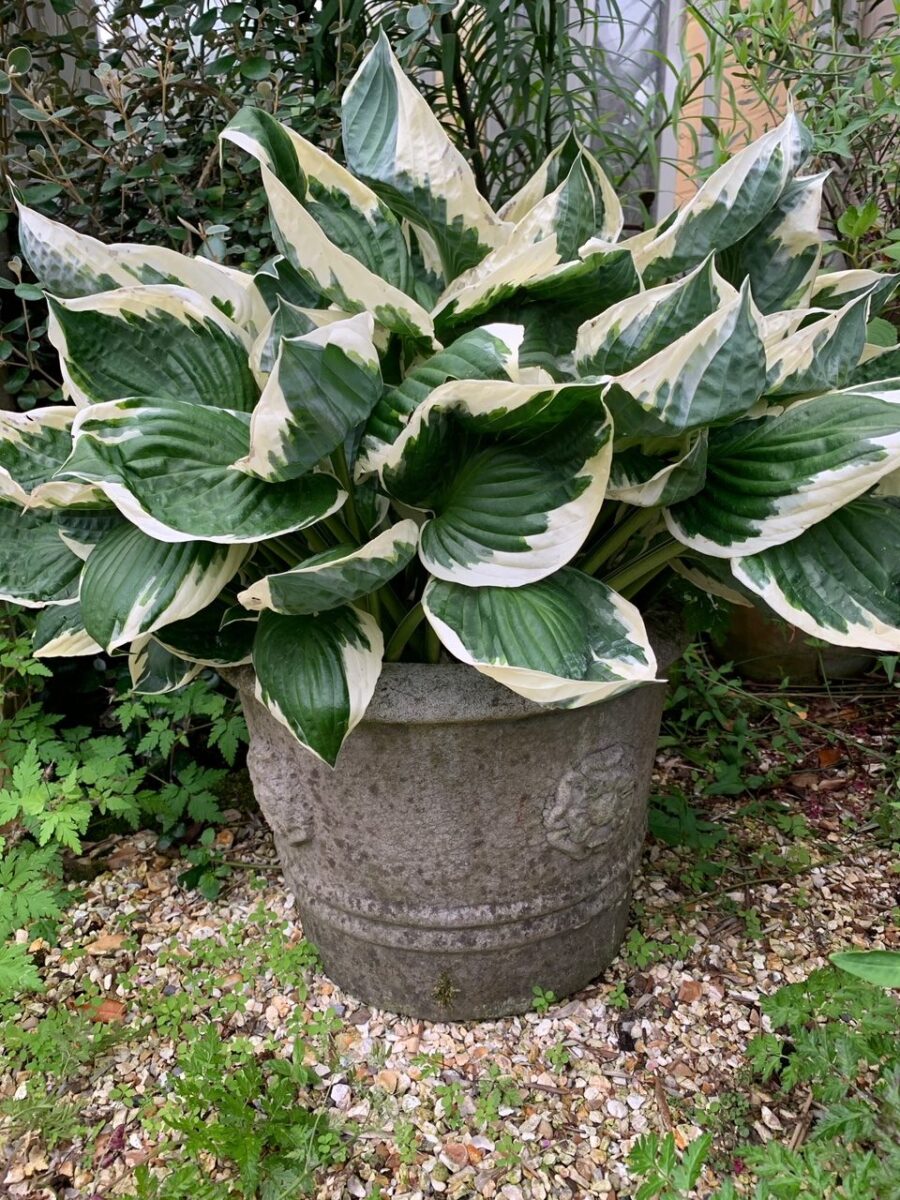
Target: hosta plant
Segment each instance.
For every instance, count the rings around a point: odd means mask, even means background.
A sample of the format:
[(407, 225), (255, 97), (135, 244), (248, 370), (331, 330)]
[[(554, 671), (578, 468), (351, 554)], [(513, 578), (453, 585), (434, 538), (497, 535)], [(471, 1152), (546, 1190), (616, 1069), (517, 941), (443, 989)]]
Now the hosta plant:
[(100, 244), (21, 206), (21, 247), (45, 289), (69, 405), (0, 416), (0, 594), (38, 609), (37, 654), (127, 653), (138, 691), (172, 689), (203, 668), (253, 662), (260, 700), (310, 749), (330, 764), (366, 709), (385, 659), (437, 661), (444, 652), (536, 702), (585, 706), (655, 678), (656, 662), (638, 604), (671, 565), (718, 593), (756, 599), (812, 635), (838, 643), (900, 650), (900, 505), (900, 351), (867, 344), (867, 327), (897, 280), (867, 271), (822, 271), (818, 215), (824, 177), (802, 175), (808, 138), (793, 114), (715, 172), (686, 204), (654, 228), (624, 239), (622, 210), (599, 162), (570, 137), (498, 212), (478, 192), (469, 168), (381, 40), (364, 61), (342, 100), (344, 166), (259, 110), (243, 109), (224, 132), (261, 170), (279, 257), (254, 276), (157, 247)]

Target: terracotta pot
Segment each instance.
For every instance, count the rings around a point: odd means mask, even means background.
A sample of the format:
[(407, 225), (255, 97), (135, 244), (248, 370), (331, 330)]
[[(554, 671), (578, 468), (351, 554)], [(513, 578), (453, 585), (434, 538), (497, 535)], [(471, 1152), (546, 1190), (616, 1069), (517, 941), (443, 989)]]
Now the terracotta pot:
[(817, 647), (811, 644), (809, 635), (779, 618), (756, 607), (733, 605), (728, 630), (714, 640), (719, 662), (733, 662), (740, 677), (759, 682), (779, 682), (787, 677), (793, 685), (820, 685), (823, 681), (855, 678), (864, 674), (874, 666), (875, 657), (870, 651), (834, 646)]

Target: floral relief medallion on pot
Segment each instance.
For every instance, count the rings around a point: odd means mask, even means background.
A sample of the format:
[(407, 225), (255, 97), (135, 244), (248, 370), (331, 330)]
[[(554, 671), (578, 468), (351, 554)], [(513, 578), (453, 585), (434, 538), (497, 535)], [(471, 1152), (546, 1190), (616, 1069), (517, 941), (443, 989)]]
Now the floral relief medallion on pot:
[(543, 821), (548, 840), (555, 848), (577, 860), (585, 859), (598, 850), (617, 832), (631, 808), (636, 790), (636, 760), (630, 746), (611, 745), (591, 752), (567, 770), (560, 780), (554, 796), (546, 802), (543, 812)]

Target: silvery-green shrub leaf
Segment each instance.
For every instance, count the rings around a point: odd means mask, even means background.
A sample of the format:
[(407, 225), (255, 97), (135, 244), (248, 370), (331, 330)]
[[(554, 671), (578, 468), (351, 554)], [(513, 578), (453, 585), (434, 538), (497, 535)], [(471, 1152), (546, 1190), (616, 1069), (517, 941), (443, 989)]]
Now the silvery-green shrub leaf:
[(900, 653), (900, 500), (863, 497), (844, 506), (794, 539), (751, 556), (731, 561), (735, 579), (761, 597), (770, 608), (806, 633), (837, 645)]
[(250, 363), (256, 378), (264, 381), (273, 369), (282, 339), (301, 336), (334, 322), (347, 319), (350, 315), (335, 309), (313, 309), (295, 305), (279, 297), (274, 310), (251, 348)]
[(408, 248), (399, 221), (374, 192), (337, 162), (333, 156), (318, 148), (262, 110), (243, 107), (220, 135), (240, 146), (268, 168), (304, 206), (333, 244), (402, 292), (412, 293), (412, 270)]
[(128, 664), (132, 691), (141, 695), (159, 695), (178, 690), (186, 685), (200, 673), (203, 665), (184, 660), (164, 647), (152, 636), (147, 635), (134, 640), (129, 651)]
[(866, 344), (863, 348), (858, 364), (852, 370), (847, 381), (848, 386), (858, 386), (880, 381), (887, 381), (900, 378), (900, 346), (883, 347)]
[(765, 314), (789, 308), (806, 300), (821, 258), (822, 237), (819, 226), (822, 192), (827, 173), (792, 180), (768, 214), (754, 229), (723, 255), (728, 265), (727, 276), (736, 283), (749, 278), (754, 302)]
[(53, 476), (70, 454), (72, 446), (70, 429), (77, 412), (75, 408), (53, 406), (31, 410), (26, 413), (0, 411), (0, 496), (24, 507), (59, 508), (102, 501), (102, 496), (89, 485), (76, 481), (53, 481)]
[(387, 329), (403, 336), (431, 341), (434, 326), (428, 313), (417, 301), (383, 279), (329, 240), (314, 219), (276, 176), (263, 165), (261, 171), (269, 207), (273, 238), (280, 251), (299, 275), (311, 287), (319, 290), (329, 301), (348, 313), (369, 312)]
[(288, 483), (269, 484), (235, 469), (232, 464), (249, 453), (250, 415), (173, 400), (137, 398), (93, 406), (82, 411), (74, 426), (75, 448), (61, 475), (94, 483), (132, 524), (159, 541), (188, 542), (196, 540), (227, 544), (253, 543), (303, 528), (335, 512), (346, 498), (333, 476), (319, 472)]
[(180, 286), (196, 292), (239, 325), (252, 329), (265, 319), (265, 305), (251, 275), (224, 266), (202, 257), (193, 258), (166, 247), (138, 244), (105, 244), (94, 238), (80, 233), (18, 203), (19, 237), (22, 250), (41, 285), (54, 296), (69, 299), (139, 284), (163, 284)]
[(835, 309), (844, 307), (852, 300), (864, 294), (870, 295), (870, 319), (879, 313), (900, 284), (900, 274), (888, 274), (866, 269), (849, 270), (819, 273), (813, 281), (809, 304), (818, 308)]
[(217, 600), (189, 618), (174, 622), (157, 630), (154, 637), (163, 647), (189, 662), (218, 669), (250, 663), (257, 622), (254, 615), (221, 600)]
[(331, 323), (304, 335), (282, 340), (276, 362), (252, 417), (249, 454), (236, 463), (238, 469), (270, 481), (282, 481), (303, 475), (344, 442), (350, 431), (366, 421), (383, 390), (378, 353), (372, 341), (374, 326), (371, 314), (363, 313), (347, 319)]
[(136, 396), (166, 397), (205, 406), (251, 411), (260, 395), (248, 362), (251, 337), (196, 293), (181, 288), (162, 285), (124, 288), (67, 301), (49, 298), (50, 316), (48, 335), (59, 355), (65, 390), (78, 407)]
[(267, 611), (260, 616), (253, 652), (257, 699), (306, 747), (333, 767), (344, 739), (363, 717), (382, 669), (383, 636), (373, 616), (347, 605), (314, 615), (288, 616)]
[(412, 367), (398, 386), (386, 390), (377, 402), (367, 422), (357, 462), (357, 472), (363, 473), (371, 469), (369, 462), (386, 445), (392, 444), (402, 431), (410, 416), (434, 389), (450, 379), (495, 379), (512, 378), (517, 364), (518, 350), (524, 331), (520, 325), (489, 324), (460, 335), (450, 345)]
[(294, 568), (264, 577), (240, 593), (237, 600), (247, 608), (255, 611), (266, 609), (290, 615), (312, 614), (348, 604), (379, 589), (408, 565), (415, 555), (418, 542), (418, 528), (415, 521), (406, 518), (361, 547), (340, 546), (307, 559)]
[(191, 616), (211, 603), (239, 569), (248, 552), (244, 545), (223, 546), (208, 542), (163, 542), (150, 538), (134, 526), (126, 524), (111, 531), (100, 541), (85, 563), (79, 593), (85, 627), (92, 638), (108, 652), (172, 622)]
[(75, 600), (46, 607), (38, 613), (33, 634), (32, 653), (35, 658), (64, 657), (74, 657), (102, 654), (102, 649), (90, 636), (84, 627), (80, 604)]
[(694, 495), (701, 490), (705, 482), (708, 439), (707, 431), (703, 429), (687, 437), (687, 445), (680, 451), (662, 456), (654, 446), (638, 445), (617, 451), (613, 457), (607, 493), (608, 498), (641, 507), (654, 507), (658, 505), (671, 505)]
[(900, 382), (894, 390), (865, 392), (851, 389), (800, 401), (777, 413), (710, 432), (706, 484), (699, 494), (665, 511), (671, 534), (690, 548), (715, 557), (748, 556), (790, 541), (866, 491), (900, 465)]
[(766, 362), (760, 327), (751, 299), (749, 287), (745, 284), (739, 293), (667, 347), (625, 373), (613, 378), (604, 396), (615, 423), (617, 438), (673, 436), (704, 426), (713, 425), (746, 413), (765, 390)]
[(47, 604), (63, 604), (77, 596), (82, 562), (64, 543), (59, 535), (55, 514), (41, 509), (26, 510), (7, 500), (0, 500), (0, 599), (31, 608), (42, 607)]
[(447, 280), (481, 260), (485, 253), (504, 239), (508, 230), (478, 191), (470, 166), (453, 145), (435, 115), (401, 69), (383, 32), (344, 92), (341, 105), (344, 153), (352, 173), (369, 182), (397, 214), (424, 228), (437, 246)]
[(851, 373), (859, 362), (865, 343), (869, 296), (864, 292), (843, 307), (796, 331), (770, 349), (768, 356), (766, 393), (773, 397), (807, 394), (837, 388), (849, 382)]
[(766, 217), (808, 155), (812, 139), (792, 111), (782, 123), (735, 154), (709, 177), (696, 194), (682, 207), (673, 221), (651, 241), (634, 252), (638, 269), (646, 283), (652, 284), (691, 268), (714, 252), (719, 252), (739, 241)]
[(283, 255), (276, 255), (257, 270), (254, 276), (254, 282), (270, 313), (274, 312), (280, 298), (298, 307), (317, 308), (324, 302), (321, 290), (307, 282)]
[(571, 560), (587, 536), (603, 502), (612, 454), (612, 426), (597, 383), (550, 386), (489, 380), (449, 382), (437, 388), (413, 414), (397, 442), (383, 450), (379, 463), (384, 488), (403, 504), (434, 514), (422, 527), (419, 554), (423, 563), (436, 577), (475, 586), (517, 587), (550, 574)]
[(576, 370), (579, 375), (617, 375), (631, 370), (695, 329), (699, 324), (737, 296), (736, 291), (717, 273), (712, 255), (682, 279), (624, 298), (584, 323), (578, 330), (575, 351)]
[(433, 579), (427, 584), (422, 603), (428, 620), (444, 647), (454, 656), (531, 701), (565, 707), (578, 707), (604, 700), (656, 676), (656, 662), (641, 615), (635, 607), (604, 584), (574, 569), (564, 569), (545, 579), (516, 588), (468, 587)]

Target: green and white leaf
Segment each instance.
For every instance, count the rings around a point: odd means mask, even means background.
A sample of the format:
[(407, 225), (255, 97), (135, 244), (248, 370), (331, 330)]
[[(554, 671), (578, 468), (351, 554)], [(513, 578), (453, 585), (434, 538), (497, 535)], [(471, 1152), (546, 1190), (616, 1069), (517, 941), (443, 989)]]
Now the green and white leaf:
[(639, 610), (607, 586), (577, 570), (565, 569), (543, 580), (519, 588), (469, 587), (433, 579), (427, 586), (422, 601), (426, 616), (444, 647), (457, 658), (529, 700), (571, 709), (608, 699), (642, 682), (656, 679), (656, 660)]
[(382, 391), (380, 363), (372, 338), (374, 325), (371, 314), (365, 313), (333, 323), (301, 336), (282, 340), (275, 365), (251, 420), (249, 453), (235, 464), (239, 470), (269, 481), (283, 481), (303, 475), (344, 442), (348, 434), (367, 420)]
[(731, 572), (730, 560), (713, 558), (709, 556), (693, 555), (674, 558), (670, 565), (675, 572), (695, 587), (731, 604), (743, 607), (754, 607), (753, 603), (738, 587)]
[(328, 299), (323, 297), (321, 290), (307, 282), (283, 255), (278, 254), (262, 265), (254, 274), (254, 282), (265, 303), (270, 314), (274, 312), (280, 299), (299, 307), (310, 308), (319, 308)]
[(900, 378), (900, 346), (883, 347), (865, 344), (858, 363), (851, 372), (848, 381), (848, 386), (856, 386)]
[(264, 577), (238, 595), (238, 601), (248, 609), (255, 611), (266, 609), (290, 615), (310, 614), (338, 607), (375, 592), (407, 566), (415, 555), (418, 542), (418, 527), (415, 521), (406, 518), (361, 547), (340, 546), (309, 558), (293, 569)]
[(360, 66), (342, 98), (343, 147), (350, 170), (373, 186), (395, 213), (424, 228), (434, 241), (440, 255), (445, 279), (450, 280), (479, 261), (489, 250), (504, 241), (509, 231), (479, 192), (468, 163), (454, 146), (428, 105), (402, 71), (383, 32)]
[(731, 566), (737, 580), (763, 599), (779, 615), (808, 634), (837, 645), (900, 653), (900, 500), (863, 497), (849, 503), (786, 544), (775, 546), (755, 555), (733, 559)]
[(220, 599), (190, 617), (156, 630), (155, 638), (163, 647), (189, 662), (218, 669), (247, 664), (251, 661), (252, 649), (257, 623), (255, 616)]
[(70, 429), (78, 410), (59, 406), (31, 410), (26, 413), (0, 411), (0, 496), (24, 507), (63, 508), (102, 501), (102, 497), (90, 486), (77, 481), (59, 481), (52, 478), (69, 456), (72, 446)]
[(208, 542), (163, 542), (152, 539), (132, 525), (123, 525), (107, 534), (94, 549), (84, 566), (79, 595), (87, 631), (106, 651), (110, 651), (156, 629), (197, 613), (213, 601), (238, 571), (248, 552), (246, 547), (238, 545), (221, 546)]
[(287, 616), (267, 611), (260, 616), (253, 654), (257, 698), (306, 748), (333, 767), (344, 739), (361, 720), (370, 701), (382, 667), (383, 635), (372, 615), (346, 605), (315, 615)]
[(337, 511), (347, 497), (331, 474), (316, 473), (288, 483), (269, 484), (235, 469), (232, 464), (249, 453), (250, 415), (173, 400), (129, 399), (83, 409), (74, 425), (75, 449), (61, 474), (96, 484), (127, 519), (152, 538), (168, 542), (206, 541), (229, 545), (255, 542), (301, 529)]
[(864, 292), (845, 306), (798, 330), (769, 350), (766, 392), (773, 397), (799, 395), (836, 389), (847, 383), (862, 354), (865, 342), (870, 297)]
[(873, 487), (878, 481), (900, 466), (900, 380), (894, 390), (876, 391), (845, 390), (796, 402), (778, 413), (710, 432), (706, 485), (699, 494), (665, 511), (666, 521), (673, 536), (692, 549), (716, 557), (749, 556), (790, 541)]
[(56, 518), (53, 513), (39, 509), (26, 510), (7, 500), (0, 500), (0, 600), (38, 609), (48, 604), (64, 604), (77, 596), (82, 562), (60, 539)]
[(748, 289), (745, 283), (740, 293), (697, 324), (695, 328), (634, 368), (612, 379), (604, 396), (614, 418), (617, 438), (675, 436), (704, 426), (713, 425), (746, 413), (765, 390), (766, 365), (761, 326)]
[(78, 407), (136, 396), (166, 397), (205, 406), (251, 411), (260, 395), (248, 362), (251, 337), (195, 292), (182, 288), (162, 285), (124, 288), (72, 300), (49, 299), (50, 313), (48, 336), (59, 354), (65, 391)]
[(877, 316), (900, 284), (900, 274), (889, 274), (866, 269), (849, 270), (819, 273), (813, 282), (809, 303), (815, 307), (830, 309), (842, 308), (852, 300), (864, 294), (870, 294), (870, 318)]
[(282, 339), (301, 336), (335, 322), (348, 319), (350, 314), (334, 309), (312, 309), (295, 305), (278, 297), (275, 310), (270, 316), (250, 351), (250, 364), (255, 376), (263, 386), (274, 366)]
[(159, 695), (178, 690), (186, 685), (203, 670), (202, 664), (185, 661), (161, 645), (153, 636), (148, 635), (137, 639), (132, 643), (128, 658), (128, 663), (132, 692), (143, 695)]
[(703, 488), (706, 476), (708, 435), (705, 429), (688, 436), (686, 447), (673, 458), (661, 456), (653, 444), (630, 447), (614, 453), (607, 493), (608, 498), (641, 507), (653, 507), (673, 504), (693, 496)]
[(87, 559), (97, 545), (107, 533), (124, 524), (124, 519), (119, 511), (107, 501), (105, 496), (100, 492), (101, 507), (81, 507), (55, 510), (58, 533), (66, 546), (83, 561)]
[(32, 653), (35, 658), (72, 657), (102, 654), (102, 648), (90, 637), (84, 626), (79, 602), (76, 599), (46, 607), (37, 614), (32, 643)]

